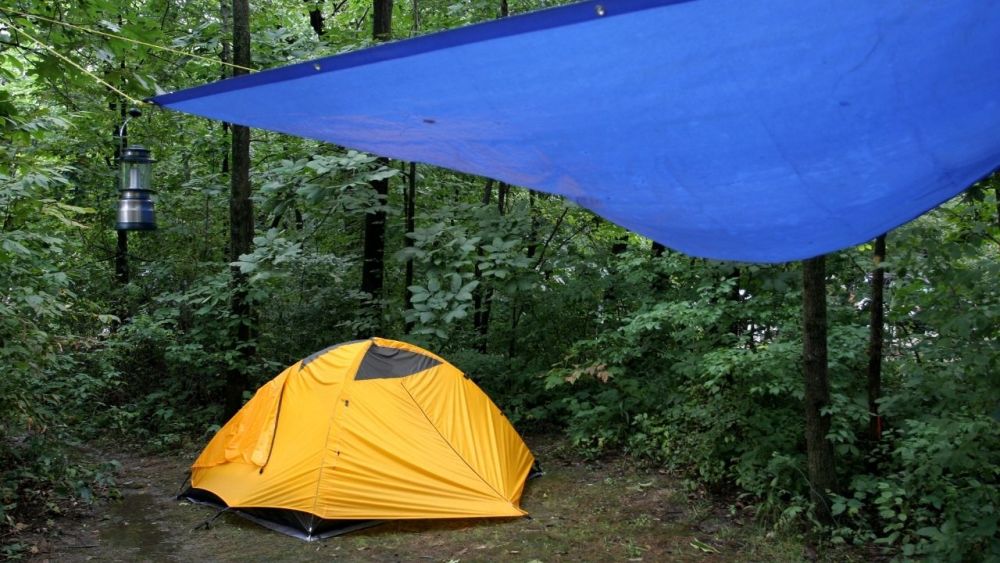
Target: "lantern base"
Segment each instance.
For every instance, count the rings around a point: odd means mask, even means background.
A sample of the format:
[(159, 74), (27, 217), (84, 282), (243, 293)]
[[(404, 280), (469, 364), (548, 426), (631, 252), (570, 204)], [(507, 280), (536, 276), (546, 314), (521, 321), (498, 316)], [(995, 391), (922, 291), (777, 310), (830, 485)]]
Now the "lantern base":
[(116, 223), (115, 229), (119, 231), (152, 231), (157, 229), (156, 224), (131, 222), (123, 223)]

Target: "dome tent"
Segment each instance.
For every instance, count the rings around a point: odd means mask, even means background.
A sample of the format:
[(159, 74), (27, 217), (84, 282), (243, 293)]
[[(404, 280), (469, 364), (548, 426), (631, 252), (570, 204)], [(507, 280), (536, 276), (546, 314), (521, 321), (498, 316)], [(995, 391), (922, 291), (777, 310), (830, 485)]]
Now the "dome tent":
[(192, 465), (191, 486), (181, 497), (219, 505), (267, 527), (307, 540), (324, 538), (384, 520), (520, 516), (528, 514), (517, 505), (534, 459), (518, 433), (486, 394), (459, 370), (431, 352), (403, 342), (375, 338), (332, 346), (291, 366), (259, 389), (253, 398), (220, 429)]

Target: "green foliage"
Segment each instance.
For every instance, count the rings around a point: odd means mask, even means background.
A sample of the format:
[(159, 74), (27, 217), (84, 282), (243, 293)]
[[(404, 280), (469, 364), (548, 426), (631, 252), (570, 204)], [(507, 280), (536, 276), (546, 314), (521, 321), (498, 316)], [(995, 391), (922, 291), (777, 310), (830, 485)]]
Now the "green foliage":
[[(233, 369), (250, 373), (250, 391), (285, 366), (319, 349), (375, 330), (428, 346), (451, 360), (483, 387), (521, 430), (563, 430), (583, 458), (619, 451), (684, 474), (694, 484), (736, 494), (775, 526), (812, 526), (802, 424), (800, 269), (793, 264), (763, 266), (696, 260), (669, 251), (654, 258), (647, 242), (557, 198), (505, 186), (502, 207), (497, 183), (421, 165), (416, 169), (416, 230), (405, 233), (401, 190), (407, 165), (340, 147), (258, 131), (253, 132), (255, 249), (233, 261), (228, 254), (228, 134), (218, 123), (154, 110), (129, 124), (129, 141), (153, 145), (159, 232), (129, 235), (130, 283), (114, 282), (114, 154), (123, 100), (10, 30), (0, 30), (0, 310), (0, 538), (6, 538), (23, 513), (58, 510), (60, 494), (85, 499), (107, 487), (110, 468), (85, 467), (74, 459), (78, 441), (111, 436), (170, 452), (182, 443), (203, 441), (220, 423), (224, 375)], [(865, 389), (871, 249), (867, 244), (828, 257), (831, 417), (840, 488), (831, 498), (835, 524), (821, 531), (834, 542), (874, 543), (893, 555), (941, 560), (987, 560), (1000, 557), (997, 529), (1000, 391), (1000, 222), (996, 176), (889, 236), (882, 415), (886, 431), (879, 443), (870, 443)], [(16, 8), (216, 59), (226, 36), (218, 3), (102, 0), (59, 4), (20, 0)], [(228, 73), (215, 64), (24, 17), (3, 16), (135, 97), (210, 81)], [(353, 0), (325, 8), (327, 33), (320, 39), (309, 26), (306, 3), (280, 0), (255, 6), (252, 31), (255, 64), (267, 68), (369, 44), (369, 3)], [(396, 38), (498, 17), (498, 3), (396, 4), (393, 33)], [(369, 315), (372, 296), (359, 292), (364, 216), (377, 210), (388, 216), (381, 320)], [(258, 353), (248, 360), (236, 340), (239, 321), (230, 314), (233, 269), (246, 273), (255, 320), (251, 342)], [(511, 14), (561, 2), (510, 2)], [(368, 183), (389, 179), (389, 197), (379, 199)]]
[[(1000, 492), (996, 485), (1000, 480), (1000, 439), (995, 420), (985, 417), (963, 417), (952, 415), (941, 418), (929, 417), (923, 420), (908, 420), (898, 429), (891, 431), (875, 454), (884, 459), (879, 475), (858, 474), (850, 482), (851, 497), (837, 496), (832, 506), (833, 513), (845, 519), (845, 527), (834, 532), (850, 539), (874, 540), (876, 544), (900, 546), (905, 556), (928, 556), (938, 560), (960, 561), (969, 559), (990, 560), (1000, 556), (1000, 546), (996, 540), (1000, 529)], [(870, 528), (862, 518), (877, 514), (876, 524)]]

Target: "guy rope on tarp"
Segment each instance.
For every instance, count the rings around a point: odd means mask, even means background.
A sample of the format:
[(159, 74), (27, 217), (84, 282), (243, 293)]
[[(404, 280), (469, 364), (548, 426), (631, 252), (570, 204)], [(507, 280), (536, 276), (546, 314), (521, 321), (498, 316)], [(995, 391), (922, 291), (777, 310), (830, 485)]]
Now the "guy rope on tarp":
[(188, 57), (199, 59), (216, 64), (220, 64), (234, 68), (245, 70), (252, 73), (258, 70), (218, 59), (197, 54), (120, 35), (93, 29), (35, 14), (4, 8), (0, 8), (3, 12), (27, 18), (32, 18), (88, 33), (132, 43)]
[(14, 24), (8, 23), (13, 29), (53, 55), (118, 94), (134, 104), (138, 105), (149, 102), (132, 97), (82, 66), (66, 56), (60, 53), (54, 48), (41, 41)]

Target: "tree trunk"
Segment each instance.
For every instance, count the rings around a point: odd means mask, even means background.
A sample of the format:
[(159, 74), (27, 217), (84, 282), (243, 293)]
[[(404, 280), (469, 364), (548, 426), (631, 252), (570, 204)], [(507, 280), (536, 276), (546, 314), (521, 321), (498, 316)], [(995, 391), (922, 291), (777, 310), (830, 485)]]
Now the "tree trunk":
[(497, 202), (498, 210), (500, 215), (504, 215), (506, 211), (508, 203), (507, 201), (509, 193), (509, 185), (502, 182), (498, 184), (497, 198)]
[[(221, 43), (221, 50), (220, 59), (223, 64), (221, 65), (220, 79), (225, 79), (230, 76), (230, 72), (232, 60), (231, 42), (223, 35)], [(221, 167), (221, 174), (229, 174), (229, 161), (230, 145), (229, 147), (230, 126), (228, 122), (222, 122), (221, 126), (225, 147), (223, 150), (223, 155)], [(220, 0), (220, 13), (222, 26), (223, 30), (231, 28), (232, 10), (231, 0)]]
[[(117, 244), (115, 258), (115, 268), (117, 281), (123, 286), (129, 283), (128, 248), (128, 231), (122, 230), (117, 230)], [(120, 320), (124, 322), (124, 316)]]
[(627, 231), (624, 231), (612, 244), (611, 251), (612, 255), (619, 256), (625, 253), (628, 248), (628, 243), (629, 237)]
[[(489, 321), (489, 301), (487, 295), (487, 289), (481, 283), (473, 290), (473, 325), (478, 338), (477, 349), (482, 353), (487, 352), (487, 341)], [(485, 184), (481, 203), (485, 207), (491, 203), (494, 180), (488, 179)], [(477, 260), (474, 270), (474, 280), (481, 282), (482, 274)], [(477, 256), (481, 258), (485, 255), (481, 244), (477, 244)]]
[[(742, 274), (741, 269), (737, 266), (727, 275), (727, 279), (735, 281), (728, 297), (730, 301), (739, 304), (743, 299), (743, 294), (741, 290)], [(739, 312), (743, 309), (738, 305), (734, 307), (735, 317), (730, 324), (729, 330), (730, 334), (738, 338), (743, 334), (744, 327), (747, 323), (739, 316)]]
[[(409, 236), (405, 236), (413, 233), (415, 229), (415, 199), (416, 177), (416, 162), (411, 162), (409, 166), (409, 176), (407, 185), (404, 191), (404, 204), (405, 226), (404, 245), (409, 248), (413, 246), (413, 241)], [(414, 271), (414, 262), (412, 256), (406, 259), (405, 272), (404, 310), (408, 310), (412, 308), (412, 292), (409, 287), (413, 285)], [(405, 324), (405, 330), (408, 334), (413, 328), (413, 321), (407, 321)]]
[(391, 23), (393, 4), (393, 0), (373, 0), (373, 16), (374, 20), (373, 25), (373, 38), (377, 41), (387, 41), (391, 39), (392, 32), (391, 27)]
[(321, 38), (325, 35), (324, 19), (321, 8), (323, 1), (321, 0), (305, 0), (305, 3), (311, 5), (311, 9), (309, 11), (309, 17), (310, 25), (317, 35), (317, 36)]
[(534, 258), (536, 254), (538, 245), (537, 237), (540, 226), (540, 222), (536, 206), (536, 199), (538, 196), (538, 192), (529, 189), (529, 213), (531, 220), (526, 256), (530, 259)]
[(1000, 228), (1000, 175), (994, 175), (994, 190), (995, 196), (996, 218), (997, 227)]
[(830, 415), (821, 412), (830, 405), (827, 357), (827, 334), (825, 268), (825, 256), (821, 256), (803, 261), (803, 349), (805, 392), (805, 432), (807, 451), (810, 495), (820, 522), (830, 522), (831, 515), (826, 492), (835, 488), (835, 478), (833, 448), (827, 437), (831, 424)]
[[(246, 127), (233, 125), (232, 130), (232, 144), (230, 210), (230, 261), (236, 261), (240, 255), (250, 252), (254, 230), (254, 221), (251, 197), (250, 168), (250, 130)], [(231, 267), (231, 286), (232, 290), (231, 313), (238, 323), (236, 338), (236, 346), (240, 353), (241, 360), (230, 366), (227, 376), (225, 394), (225, 408), (226, 418), (232, 417), (242, 404), (242, 395), (248, 384), (248, 367), (256, 351), (253, 339), (253, 314), (248, 297), (248, 278), (236, 267)], [(249, 9), (248, 0), (233, 0), (232, 8), (233, 28), (233, 62), (241, 67), (249, 67), (252, 63), (250, 53)], [(246, 74), (246, 70), (236, 67), (233, 71), (234, 75)]]
[[(381, 210), (365, 214), (362, 270), (361, 291), (369, 296), (368, 312), (373, 330), (381, 333), (382, 315), (382, 306), (381, 302), (383, 285), (386, 213)], [(374, 15), (373, 36), (376, 41), (384, 41), (391, 38), (392, 0), (374, 0), (373, 9)], [(388, 179), (370, 181), (370, 186), (376, 193), (379, 205), (384, 205), (388, 198), (389, 184)], [(367, 333), (367, 329), (362, 329), (362, 333), (357, 334), (358, 338), (365, 338), (372, 335)], [(381, 165), (388, 166), (388, 159), (380, 158), (376, 161)]]
[(885, 260), (886, 246), (886, 235), (884, 234), (876, 238), (873, 258), (876, 266), (873, 272), (871, 284), (870, 323), (870, 337), (868, 351), (868, 368), (867, 375), (869, 422), (869, 437), (872, 442), (876, 442), (881, 439), (882, 425), (878, 403), (881, 393), (881, 375), (884, 321), (884, 269), (879, 265)]

